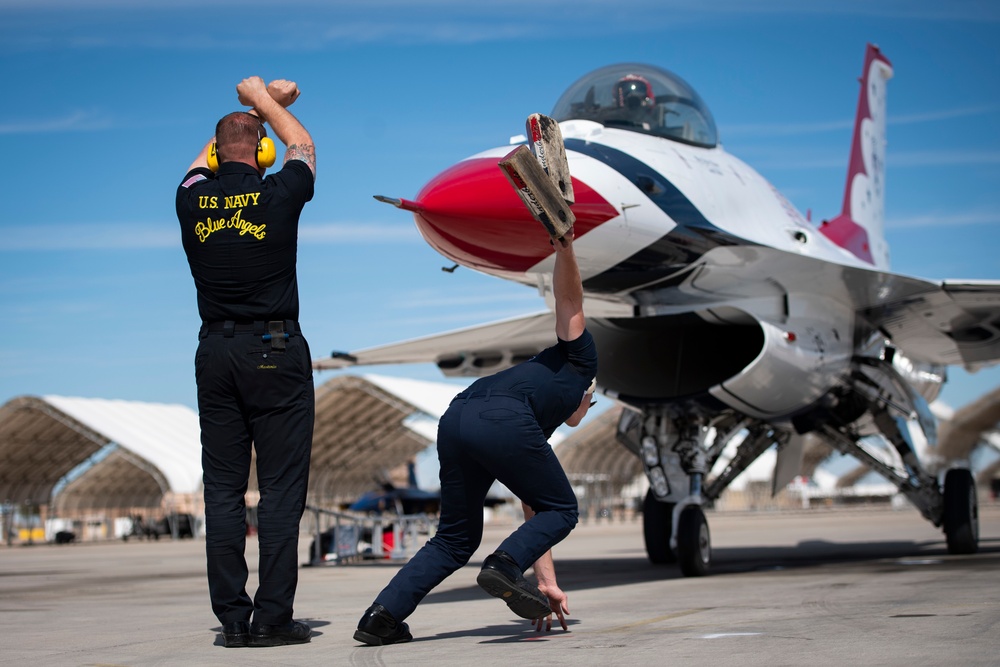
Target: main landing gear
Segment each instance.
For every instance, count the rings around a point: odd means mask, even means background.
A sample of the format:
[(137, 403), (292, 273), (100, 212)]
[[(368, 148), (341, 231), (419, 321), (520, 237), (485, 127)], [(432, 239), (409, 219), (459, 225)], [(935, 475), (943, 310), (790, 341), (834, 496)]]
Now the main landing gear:
[[(779, 465), (786, 473), (790, 466), (781, 466), (782, 457), (795, 466), (794, 432), (731, 411), (708, 417), (694, 411), (681, 412), (662, 405), (638, 411), (624, 410), (618, 424), (616, 438), (640, 458), (650, 485), (643, 504), (643, 529), (649, 562), (659, 565), (677, 563), (685, 576), (707, 575), (712, 555), (710, 532), (703, 507), (709, 507), (744, 470), (769, 448), (777, 445)], [(935, 422), (924, 400), (904, 383), (886, 363), (868, 361), (864, 367), (869, 381), (857, 380), (843, 402), (817, 412), (795, 426), (798, 433), (813, 432), (837, 451), (853, 456), (896, 486), (929, 522), (942, 528), (950, 554), (973, 554), (979, 549), (978, 506), (973, 474), (966, 468), (951, 468), (942, 478), (922, 465), (909, 432), (912, 424), (922, 429), (929, 443), (936, 443)], [(715, 467), (724, 450), (733, 452), (726, 464)], [(877, 450), (871, 438), (879, 438), (884, 445)], [(708, 470), (720, 470), (708, 479)]]

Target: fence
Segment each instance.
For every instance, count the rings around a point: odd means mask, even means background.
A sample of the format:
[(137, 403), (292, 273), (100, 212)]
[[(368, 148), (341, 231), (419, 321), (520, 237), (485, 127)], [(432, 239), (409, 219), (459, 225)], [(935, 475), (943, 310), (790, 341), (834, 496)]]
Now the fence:
[(407, 560), (435, 533), (436, 519), (427, 514), (402, 515), (396, 514), (362, 515), (310, 506), (306, 506), (306, 511), (312, 514), (314, 539), (310, 549), (310, 565), (321, 565), (329, 563), (341, 565), (354, 563), (369, 559)]

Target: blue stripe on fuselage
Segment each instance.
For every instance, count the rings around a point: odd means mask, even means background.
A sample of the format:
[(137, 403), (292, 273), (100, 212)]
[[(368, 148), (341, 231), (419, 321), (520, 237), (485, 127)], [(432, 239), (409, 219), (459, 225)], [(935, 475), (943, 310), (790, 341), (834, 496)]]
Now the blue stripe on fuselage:
[(585, 289), (598, 292), (619, 292), (656, 282), (660, 288), (665, 286), (661, 281), (677, 276), (680, 281), (689, 274), (684, 269), (689, 267), (708, 251), (716, 247), (746, 243), (713, 225), (682, 192), (661, 174), (647, 164), (620, 150), (578, 139), (566, 139), (565, 148), (586, 155), (609, 166), (631, 182), (676, 223), (677, 227), (653, 243), (608, 270), (584, 281)]

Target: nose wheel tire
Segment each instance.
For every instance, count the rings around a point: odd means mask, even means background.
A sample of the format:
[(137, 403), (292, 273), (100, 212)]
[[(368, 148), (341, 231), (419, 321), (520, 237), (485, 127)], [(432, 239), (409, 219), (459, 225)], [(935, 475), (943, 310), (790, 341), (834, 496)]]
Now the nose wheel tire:
[(682, 573), (686, 576), (703, 576), (707, 574), (711, 561), (711, 547), (710, 534), (707, 520), (701, 507), (697, 505), (688, 505), (680, 514), (677, 533), (677, 557)]
[(677, 558), (670, 546), (673, 512), (675, 504), (658, 501), (650, 489), (646, 495), (643, 505), (643, 524), (645, 544), (648, 558), (651, 563), (656, 565), (676, 563)]
[(978, 503), (974, 479), (970, 470), (962, 469), (951, 469), (946, 474), (944, 488), (944, 499), (943, 527), (946, 538), (948, 553), (953, 554), (972, 554), (978, 551), (979, 530), (978, 525)]

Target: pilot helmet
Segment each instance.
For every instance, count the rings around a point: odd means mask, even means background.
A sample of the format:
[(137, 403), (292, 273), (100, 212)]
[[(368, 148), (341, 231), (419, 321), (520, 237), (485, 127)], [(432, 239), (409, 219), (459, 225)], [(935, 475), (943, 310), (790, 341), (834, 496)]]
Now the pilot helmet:
[(641, 76), (634, 74), (628, 74), (620, 79), (615, 85), (614, 95), (617, 106), (623, 108), (636, 109), (653, 104), (655, 99), (653, 94), (652, 87), (648, 80)]

